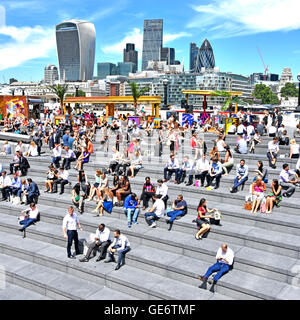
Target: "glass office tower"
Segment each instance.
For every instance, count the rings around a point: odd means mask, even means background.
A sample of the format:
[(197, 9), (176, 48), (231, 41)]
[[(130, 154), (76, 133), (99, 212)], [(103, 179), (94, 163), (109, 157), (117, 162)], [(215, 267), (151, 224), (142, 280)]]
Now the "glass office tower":
[(198, 73), (200, 72), (202, 67), (206, 68), (207, 69), (211, 69), (215, 67), (215, 61), (212, 47), (208, 40), (206, 38), (205, 40), (200, 48), (199, 52), (198, 53), (196, 65), (196, 73)]
[(160, 55), (163, 43), (163, 19), (156, 19), (154, 20), (145, 20), (144, 23), (143, 47), (142, 66), (142, 71), (146, 70), (148, 65), (148, 61), (160, 61)]
[(95, 50), (96, 34), (94, 25), (90, 22), (78, 20), (70, 20), (57, 25), (56, 28), (56, 39), (60, 81), (61, 80), (70, 81), (81, 81), (92, 80), (93, 76), (95, 56)]
[(197, 45), (195, 43), (191, 43), (190, 46), (190, 72), (194, 72), (196, 67), (196, 63), (199, 49)]
[(123, 61), (124, 63), (129, 62), (131, 62), (135, 64), (136, 66), (136, 71), (138, 68), (138, 51), (135, 50), (135, 44), (129, 43), (128, 44), (127, 42), (126, 47), (123, 52)]

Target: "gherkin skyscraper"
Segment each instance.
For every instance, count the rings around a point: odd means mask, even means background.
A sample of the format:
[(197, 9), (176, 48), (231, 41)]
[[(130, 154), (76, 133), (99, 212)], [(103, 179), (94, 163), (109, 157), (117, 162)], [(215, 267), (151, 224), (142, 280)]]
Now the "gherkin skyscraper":
[(215, 60), (212, 47), (210, 43), (207, 39), (205, 39), (198, 52), (198, 54), (196, 64), (196, 68), (195, 72), (198, 73), (200, 72), (202, 67), (206, 68), (207, 69), (211, 69), (215, 67)]

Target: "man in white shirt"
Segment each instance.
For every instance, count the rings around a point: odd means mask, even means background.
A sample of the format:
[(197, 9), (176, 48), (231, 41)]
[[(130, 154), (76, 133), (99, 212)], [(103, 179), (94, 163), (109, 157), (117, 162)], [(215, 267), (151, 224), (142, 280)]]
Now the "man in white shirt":
[(2, 171), (0, 179), (0, 189), (2, 193), (2, 201), (5, 201), (9, 199), (10, 197), (10, 187), (12, 186), (12, 182), (10, 177), (7, 175), (5, 170), (3, 171)]
[(64, 167), (61, 167), (59, 173), (56, 175), (58, 179), (54, 180), (52, 193), (57, 193), (57, 185), (60, 184), (61, 186), (61, 190), (60, 195), (64, 193), (64, 189), (65, 185), (69, 183), (68, 178), (69, 180), (69, 174), (68, 170), (65, 170)]
[[(219, 248), (216, 256), (217, 262), (213, 266), (209, 267), (205, 275), (203, 276), (198, 276), (197, 278), (203, 282), (207, 282), (207, 279), (210, 284), (216, 284), (219, 279), (226, 273), (228, 272), (233, 264), (234, 256), (234, 252), (229, 248), (228, 248), (227, 244), (223, 243), (221, 247)], [(208, 280), (208, 279), (213, 272), (218, 272), (213, 278)]]
[(195, 179), (200, 180), (201, 180), (201, 187), (205, 186), (204, 185), (205, 180), (208, 174), (209, 168), (209, 162), (206, 158), (206, 156), (207, 155), (203, 154), (201, 159), (200, 159), (196, 162), (195, 171)]
[(23, 213), (25, 216), (24, 220), (22, 220), (18, 223), (22, 225), (24, 226), (18, 230), (22, 232), (31, 225), (40, 220), (39, 215), (39, 211), (36, 206), (35, 203), (31, 203), (29, 209), (22, 211), (22, 215)]
[(176, 158), (175, 160), (175, 156), (172, 154), (170, 157), (170, 159), (166, 165), (164, 169), (164, 182), (165, 182), (171, 179), (172, 174), (175, 173), (175, 181), (176, 185), (178, 182), (179, 166), (179, 162)]
[(219, 162), (217, 158), (213, 158), (211, 164), (210, 164), (208, 173), (206, 179), (207, 177), (207, 183), (206, 188), (210, 187), (214, 179), (216, 179), (216, 183), (214, 188), (213, 186), (213, 189), (217, 189), (219, 188), (220, 182), (222, 175), (222, 165), (220, 161)]
[(76, 160), (76, 156), (74, 152), (68, 147), (70, 146), (66, 146), (64, 147), (66, 154), (63, 158), (63, 162), (62, 165), (66, 170), (70, 170), (70, 166), (71, 162), (77, 161)]
[(116, 229), (114, 232), (114, 239), (113, 243), (109, 246), (108, 251), (109, 259), (104, 261), (106, 262), (104, 263), (115, 262), (114, 253), (117, 252), (118, 254), (118, 258), (117, 265), (115, 269), (115, 270), (119, 270), (121, 266), (125, 265), (125, 255), (131, 250), (129, 241), (125, 235), (121, 234), (120, 230)]
[(83, 258), (78, 261), (83, 262), (88, 262), (90, 258), (91, 253), (94, 252), (95, 249), (99, 250), (100, 248), (100, 254), (96, 261), (97, 262), (98, 262), (105, 259), (107, 251), (107, 249), (111, 243), (110, 234), (110, 229), (105, 226), (105, 224), (100, 224), (97, 229), (96, 232), (96, 236), (93, 241), (89, 246), (88, 250), (86, 254)]
[(268, 142), (268, 150), (267, 155), (269, 162), (269, 166), (274, 169), (276, 168), (277, 157), (280, 150), (279, 149), (278, 137), (274, 137), (273, 140)]
[(188, 156), (184, 156), (184, 159), (182, 163), (181, 169), (179, 170), (178, 177), (178, 184), (182, 183), (186, 177), (187, 174), (188, 176), (188, 183), (185, 185), (189, 186), (193, 184), (193, 176), (192, 172), (194, 164), (195, 163), (191, 160), (190, 160)]
[(60, 145), (59, 144), (55, 144), (55, 148), (51, 151), (53, 152), (52, 163), (55, 164), (56, 168), (59, 168), (60, 164), (59, 161), (60, 163), (61, 158), (62, 150)]
[(165, 183), (164, 184), (162, 179), (160, 179), (157, 181), (156, 194), (157, 195), (161, 195), (162, 197), (160, 198), (164, 201), (165, 205), (165, 210), (167, 207), (167, 202), (169, 198), (168, 193), (168, 187)]
[(158, 220), (165, 215), (165, 204), (163, 200), (161, 198), (163, 197), (160, 195), (154, 195), (153, 197), (154, 203), (153, 207), (146, 213), (145, 214), (145, 219), (148, 225), (152, 228), (156, 227), (155, 219), (156, 220)]
[(283, 194), (284, 197), (291, 197), (295, 191), (296, 187), (295, 186), (298, 182), (299, 180), (297, 175), (295, 171), (291, 170), (289, 170), (289, 166), (288, 164), (284, 164), (283, 167), (283, 169), (280, 174), (279, 182), (282, 187), (282, 188), (286, 190)]
[(244, 123), (241, 123), (237, 128), (237, 135), (241, 135), (242, 136), (246, 131), (246, 129)]
[(67, 250), (67, 254), (68, 258), (72, 259), (76, 259), (76, 257), (75, 256), (71, 254), (71, 249), (73, 240), (74, 240), (76, 255), (80, 254), (78, 237), (77, 226), (81, 229), (79, 230), (82, 231), (82, 229), (78, 218), (76, 214), (74, 214), (74, 209), (71, 205), (68, 209), (68, 214), (64, 217), (62, 226), (65, 240), (66, 239), (68, 239)]

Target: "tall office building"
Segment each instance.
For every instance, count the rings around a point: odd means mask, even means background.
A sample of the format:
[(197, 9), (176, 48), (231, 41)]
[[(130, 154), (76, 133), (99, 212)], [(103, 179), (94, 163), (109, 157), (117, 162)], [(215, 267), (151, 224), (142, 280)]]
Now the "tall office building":
[(145, 20), (144, 23), (143, 47), (142, 66), (142, 71), (146, 70), (148, 65), (148, 61), (160, 61), (160, 55), (163, 43), (163, 19), (155, 19), (153, 20)]
[(195, 43), (191, 43), (190, 46), (190, 72), (194, 72), (196, 65), (197, 58), (199, 49), (197, 45)]
[(161, 50), (160, 61), (166, 61), (167, 63), (167, 65), (174, 65), (175, 63), (175, 49), (173, 48), (162, 48)]
[(45, 67), (44, 72), (44, 83), (48, 84), (52, 84), (59, 79), (58, 70), (56, 66), (54, 65), (49, 65)]
[(135, 64), (136, 66), (136, 71), (138, 68), (138, 51), (135, 50), (135, 44), (129, 43), (128, 44), (127, 42), (126, 47), (123, 52), (123, 61), (124, 63), (129, 62), (131, 62)]
[(100, 79), (105, 79), (107, 76), (112, 75), (116, 75), (118, 74), (117, 70), (117, 66), (116, 65), (112, 63), (107, 62), (105, 63), (98, 63), (97, 66), (97, 78)]
[(205, 40), (201, 46), (199, 51), (198, 52), (195, 71), (197, 73), (199, 73), (203, 67), (206, 69), (213, 69), (215, 66), (215, 61), (212, 47), (208, 40), (206, 38)]
[(94, 25), (90, 22), (78, 20), (71, 20), (60, 23), (56, 27), (56, 39), (58, 59), (60, 80), (73, 81), (81, 81), (92, 80), (93, 76), (95, 56), (95, 50), (96, 34)]
[(130, 72), (131, 73), (136, 73), (136, 64), (131, 62), (119, 62), (118, 65), (118, 75), (128, 76)]

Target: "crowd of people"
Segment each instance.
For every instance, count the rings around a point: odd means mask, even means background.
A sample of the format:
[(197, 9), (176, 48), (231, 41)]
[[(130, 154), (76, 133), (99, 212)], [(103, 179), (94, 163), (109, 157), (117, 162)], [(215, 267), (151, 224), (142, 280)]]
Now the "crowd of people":
[[(156, 228), (158, 220), (165, 221), (170, 232), (175, 220), (187, 215), (191, 206), (188, 188), (181, 190), (175, 198), (169, 198), (169, 188), (172, 180), (176, 186), (185, 183), (186, 187), (195, 186), (198, 194), (204, 188), (213, 192), (222, 188), (222, 192), (237, 193), (244, 188), (248, 180), (251, 180), (249, 193), (246, 197), (251, 200), (251, 213), (263, 212), (270, 214), (275, 207), (279, 207), (283, 197), (291, 197), (299, 186), (300, 164), (298, 138), (300, 127), (295, 130), (293, 139), (289, 137), (283, 123), (281, 114), (278, 110), (271, 114), (267, 113), (256, 126), (251, 112), (237, 114), (240, 125), (230, 125), (227, 136), (223, 127), (214, 124), (210, 118), (203, 122), (200, 117), (191, 123), (186, 122), (181, 125), (173, 115), (156, 129), (152, 122), (142, 121), (138, 124), (128, 116), (118, 115), (109, 123), (104, 117), (100, 125), (96, 117), (90, 117), (88, 122), (85, 117), (77, 117), (56, 123), (54, 118), (47, 114), (44, 120), (22, 119), (5, 119), (2, 131), (32, 136), (30, 144), (26, 147), (20, 142), (14, 147), (6, 140), (2, 146), (2, 155), (13, 157), (9, 165), (11, 177), (1, 165), (0, 187), (3, 201), (11, 201), (17, 204), (30, 205), (30, 209), (19, 223), (23, 225), (20, 232), (40, 220), (37, 206), (40, 194), (38, 186), (45, 185), (44, 193), (64, 195), (66, 186), (71, 186), (70, 206), (63, 222), (63, 235), (68, 240), (67, 256), (72, 259), (80, 253), (77, 229), (82, 229), (74, 206), (82, 216), (87, 202), (94, 203), (96, 218), (111, 213), (114, 207), (121, 207), (126, 217), (128, 229), (139, 223), (141, 212), (149, 228)], [(96, 249), (100, 250), (98, 261), (108, 258), (105, 262), (115, 261), (114, 252), (118, 252), (117, 271), (125, 262), (125, 254), (131, 250), (129, 240), (118, 228), (114, 232), (114, 240), (110, 236), (110, 229), (104, 224), (100, 224), (90, 242), (86, 253), (80, 261), (87, 263)], [(196, 241), (207, 237), (212, 224), (220, 225), (220, 212), (217, 208), (208, 209), (205, 198), (201, 198), (197, 210), (197, 218), (192, 222), (197, 224)], [(154, 148), (157, 157), (162, 158), (165, 154), (170, 159), (154, 171), (161, 177), (153, 182), (149, 174), (145, 177), (139, 192), (134, 192), (132, 184), (134, 177), (143, 175), (144, 160), (150, 148)], [(198, 278), (205, 282), (214, 271), (220, 272), (214, 277), (213, 284), (230, 269), (233, 262), (233, 251), (223, 244), (217, 255), (217, 264), (211, 267), (204, 276)], [(33, 157), (47, 159), (48, 164), (43, 181), (33, 181), (31, 177), (26, 177)], [(248, 165), (249, 153), (255, 153), (262, 143), (262, 136), (268, 136), (269, 140), (265, 156), (257, 162), (257, 168), (253, 169)], [(268, 188), (268, 175), (270, 170), (277, 168), (277, 162), (281, 153), (281, 146), (288, 146), (289, 150), (278, 179), (274, 179)], [(106, 163), (99, 163), (95, 154), (96, 146), (107, 159)], [(211, 141), (205, 138), (205, 132), (215, 132), (215, 139)], [(145, 137), (153, 137), (154, 145), (147, 145)], [(91, 168), (95, 171), (93, 181), (86, 171)], [(233, 187), (223, 188), (223, 181), (231, 183)], [(73, 240), (75, 244), (75, 256), (70, 252)], [(292, 171), (290, 167), (295, 164), (289, 159), (299, 159)], [(236, 173), (234, 179), (228, 176), (234, 168)], [(236, 142), (232, 143), (228, 136), (236, 136)], [(99, 147), (95, 137), (100, 136)], [(264, 160), (268, 161), (269, 169), (264, 164)], [(72, 178), (77, 170), (76, 181)], [(241, 159), (237, 164), (235, 157)]]

